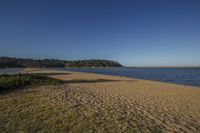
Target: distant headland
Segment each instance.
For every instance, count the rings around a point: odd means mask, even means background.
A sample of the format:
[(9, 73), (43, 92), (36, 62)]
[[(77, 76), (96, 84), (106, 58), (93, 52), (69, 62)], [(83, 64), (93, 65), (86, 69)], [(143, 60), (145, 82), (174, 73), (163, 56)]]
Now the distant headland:
[(1, 57), (0, 58), (0, 68), (47, 68), (64, 67), (121, 67), (123, 66), (119, 63), (115, 61), (107, 60), (96, 59), (84, 60), (68, 60), (50, 59), (34, 59), (16, 58), (3, 56)]

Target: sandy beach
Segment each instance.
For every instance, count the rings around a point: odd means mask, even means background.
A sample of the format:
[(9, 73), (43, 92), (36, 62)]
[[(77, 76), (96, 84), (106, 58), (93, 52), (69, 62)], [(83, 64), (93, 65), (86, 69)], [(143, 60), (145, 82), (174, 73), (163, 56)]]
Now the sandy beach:
[[(50, 101), (51, 106), (60, 107), (69, 112), (77, 112), (82, 119), (76, 120), (71, 127), (73, 127), (67, 131), (76, 132), (78, 131), (74, 129), (80, 129), (79, 123), (87, 123), (84, 128), (81, 128), (83, 132), (157, 132), (190, 132), (192, 133), (200, 131), (200, 88), (188, 86), (152, 81), (137, 79), (115, 76), (76, 72), (69, 72), (56, 70), (34, 69), (26, 69), (24, 73), (51, 73), (50, 77), (63, 80), (66, 82), (64, 85), (39, 87), (32, 95), (27, 93), (26, 95), (36, 96), (40, 94), (40, 97), (45, 98)], [(57, 113), (64, 118), (64, 111), (57, 110)], [(23, 95), (19, 91), (18, 94)], [(30, 89), (26, 90), (30, 92)], [(6, 97), (0, 97), (1, 99)], [(61, 122), (60, 126), (62, 126)]]
[[(105, 121), (116, 121), (119, 125), (118, 129), (135, 128), (139, 131), (158, 130), (167, 132), (171, 131), (184, 132), (193, 132), (200, 131), (200, 88), (159, 82), (136, 79), (114, 76), (87, 73), (73, 72), (66, 72), (66, 74), (58, 75), (51, 76), (51, 77), (67, 81), (69, 83), (67, 87), (63, 86), (61, 87), (62, 92), (68, 94), (64, 98), (69, 99), (66, 101), (70, 102), (74, 101), (76, 103), (86, 107), (99, 113), (99, 115), (102, 115), (101, 118), (105, 118)], [(40, 71), (40, 73), (47, 72), (46, 70), (44, 71)], [(108, 127), (109, 130), (112, 127)]]

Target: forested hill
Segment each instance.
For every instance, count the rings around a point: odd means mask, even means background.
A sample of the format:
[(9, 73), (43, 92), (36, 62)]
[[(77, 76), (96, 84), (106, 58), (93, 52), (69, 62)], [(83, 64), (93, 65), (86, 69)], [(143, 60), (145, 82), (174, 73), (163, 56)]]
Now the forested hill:
[(78, 60), (72, 61), (66, 60), (48, 59), (26, 59), (18, 58), (4, 57), (0, 57), (0, 68), (18, 68), (35, 67), (45, 68), (62, 67), (119, 67), (123, 66), (119, 63), (114, 61), (106, 60)]

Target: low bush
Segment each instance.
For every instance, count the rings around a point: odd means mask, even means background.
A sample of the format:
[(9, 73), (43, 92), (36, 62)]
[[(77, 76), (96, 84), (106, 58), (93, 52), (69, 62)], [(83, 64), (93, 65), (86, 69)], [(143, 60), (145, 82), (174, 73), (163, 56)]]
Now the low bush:
[(53, 85), (62, 83), (64, 82), (56, 79), (53, 79), (48, 77), (36, 74), (16, 74), (14, 75), (0, 75), (0, 92), (10, 90), (24, 87), (28, 85)]

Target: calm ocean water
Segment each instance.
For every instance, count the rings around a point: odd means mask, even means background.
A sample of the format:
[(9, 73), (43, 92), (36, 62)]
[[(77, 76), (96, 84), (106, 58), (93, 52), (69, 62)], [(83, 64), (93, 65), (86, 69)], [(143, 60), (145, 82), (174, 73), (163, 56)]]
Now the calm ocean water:
[(199, 86), (200, 88), (200, 68), (60, 68), (60, 69), (68, 71), (73, 71), (86, 72), (95, 73), (112, 75), (119, 76), (131, 77), (135, 78), (151, 80), (166, 82), (181, 84), (186, 85), (195, 86)]
[(0, 74), (6, 74), (19, 72), (24, 69), (20, 68), (4, 68), (6, 69), (2, 68), (4, 69), (0, 69)]

